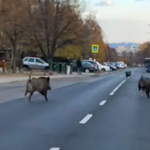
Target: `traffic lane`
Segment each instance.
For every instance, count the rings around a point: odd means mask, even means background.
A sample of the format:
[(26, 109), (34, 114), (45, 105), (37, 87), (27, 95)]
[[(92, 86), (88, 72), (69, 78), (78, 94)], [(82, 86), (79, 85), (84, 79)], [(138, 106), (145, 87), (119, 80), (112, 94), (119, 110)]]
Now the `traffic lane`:
[(137, 85), (142, 73), (145, 73), (141, 70), (138, 70), (132, 77), (125, 82), (123, 86), (121, 86), (116, 93), (108, 98), (106, 103), (94, 112), (88, 112), (94, 116), (84, 125), (81, 125), (71, 134), (66, 138), (66, 141), (57, 146), (64, 150), (75, 150), (79, 149), (94, 150), (98, 149), (107, 150), (146, 150), (150, 149), (150, 133), (149, 135), (150, 127), (150, 121), (149, 117), (150, 111), (150, 100), (145, 96), (141, 96), (138, 91)]
[[(124, 72), (120, 71), (118, 72), (113, 72), (108, 75), (101, 74), (96, 76), (82, 76), (65, 79), (67, 78), (65, 78), (51, 79), (51, 86), (53, 90), (59, 88), (70, 85), (75, 84), (81, 82), (92, 82), (98, 80), (102, 80), (107, 78), (111, 78), (111, 76), (115, 75), (119, 75), (119, 73), (121, 74), (120, 76), (124, 77)], [(3, 103), (18, 99), (24, 97), (25, 87), (26, 89), (26, 82), (28, 81), (19, 81), (21, 82), (8, 83), (4, 84), (0, 84), (0, 96), (1, 98), (0, 103)], [(16, 93), (18, 94), (15, 94)]]
[[(23, 82), (19, 82), (0, 85), (0, 94), (1, 100), (0, 98), (0, 103), (4, 103), (7, 102), (21, 98), (25, 97), (24, 96), (25, 91), (26, 87), (26, 82), (28, 81), (21, 81)], [(66, 86), (78, 83), (82, 81), (93, 81), (93, 78), (89, 77), (77, 77), (79, 78), (67, 79), (60, 79), (56, 80), (52, 79), (51, 84), (52, 90)]]
[(81, 83), (54, 90), (49, 94), (49, 98), (51, 98), (51, 101), (47, 103), (38, 96), (40, 95), (34, 95), (33, 102), (29, 103), (27, 100), (21, 99), (0, 105), (0, 120), (2, 120), (0, 125), (0, 129), (2, 129), (0, 136), (0, 149), (9, 149), (13, 147), (15, 149), (26, 149), (30, 150), (35, 149), (39, 150), (43, 149), (47, 149), (59, 143), (62, 143), (68, 135), (72, 133), (78, 125), (79, 121), (89, 112), (99, 108), (97, 105), (104, 97), (108, 96), (108, 94), (114, 86), (119, 83), (123, 79), (114, 76), (108, 80), (102, 80), (93, 82)]

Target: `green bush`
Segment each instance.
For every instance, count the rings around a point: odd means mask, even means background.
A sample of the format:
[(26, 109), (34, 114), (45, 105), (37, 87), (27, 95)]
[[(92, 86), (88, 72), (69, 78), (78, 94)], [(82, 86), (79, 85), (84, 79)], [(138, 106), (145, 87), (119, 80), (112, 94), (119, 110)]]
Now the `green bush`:
[(7, 70), (11, 70), (12, 68), (12, 62), (6, 62), (6, 68)]

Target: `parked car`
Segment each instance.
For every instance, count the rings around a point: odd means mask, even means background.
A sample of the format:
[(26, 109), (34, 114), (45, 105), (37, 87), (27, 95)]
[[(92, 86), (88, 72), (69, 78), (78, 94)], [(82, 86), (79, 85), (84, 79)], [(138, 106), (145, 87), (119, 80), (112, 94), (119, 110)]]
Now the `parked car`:
[(98, 70), (99, 70), (99, 66), (97, 62), (92, 60), (83, 60), (88, 62), (95, 66), (95, 69)]
[(122, 69), (123, 69), (127, 67), (123, 62), (118, 62), (116, 63), (117, 67), (117, 68)]
[(41, 70), (45, 70), (49, 69), (49, 64), (45, 62), (45, 61), (40, 58), (36, 57), (25, 57), (23, 60), (23, 68), (30, 70), (30, 69)]
[(113, 65), (116, 69), (118, 69), (116, 63), (112, 62), (109, 64)]
[(111, 64), (108, 64), (108, 65), (112, 71), (116, 71), (117, 69), (117, 67)]
[(105, 66), (98, 62), (97, 63), (100, 71), (110, 71), (110, 67), (109, 66)]
[(111, 62), (108, 62), (107, 64), (111, 69), (113, 71), (118, 69), (116, 66), (116, 64)]
[[(97, 67), (94, 66), (94, 65), (87, 61), (82, 61), (82, 72), (86, 72), (87, 73), (91, 72), (98, 71)], [(76, 72), (77, 70), (76, 61), (73, 61), (72, 63), (73, 67), (73, 71)]]
[(126, 69), (128, 67), (127, 64), (124, 63)]

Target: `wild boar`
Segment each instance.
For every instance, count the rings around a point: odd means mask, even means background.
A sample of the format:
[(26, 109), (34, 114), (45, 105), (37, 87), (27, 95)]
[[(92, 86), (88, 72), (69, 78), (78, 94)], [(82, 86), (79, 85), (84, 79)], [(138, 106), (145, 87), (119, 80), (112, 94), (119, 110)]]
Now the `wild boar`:
[(32, 77), (30, 76), (29, 75), (29, 80), (27, 82), (26, 87), (25, 96), (29, 93), (30, 93), (29, 100), (30, 102), (32, 95), (35, 93), (33, 92), (38, 92), (44, 96), (46, 101), (48, 101), (47, 95), (47, 91), (50, 90), (51, 90), (50, 82), (50, 78), (48, 77), (30, 78)]

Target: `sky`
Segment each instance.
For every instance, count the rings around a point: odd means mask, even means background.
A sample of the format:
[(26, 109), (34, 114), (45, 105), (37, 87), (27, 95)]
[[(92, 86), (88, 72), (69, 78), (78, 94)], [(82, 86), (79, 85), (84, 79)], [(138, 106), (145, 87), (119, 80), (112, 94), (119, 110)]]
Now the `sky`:
[(147, 25), (150, 24), (150, 0), (86, 0), (86, 9), (84, 14), (85, 16), (88, 14), (92, 14), (96, 15), (96, 18), (101, 27), (103, 31), (104, 37), (105, 42), (111, 43), (116, 42), (131, 42), (142, 43), (146, 41), (150, 41), (150, 26)]

